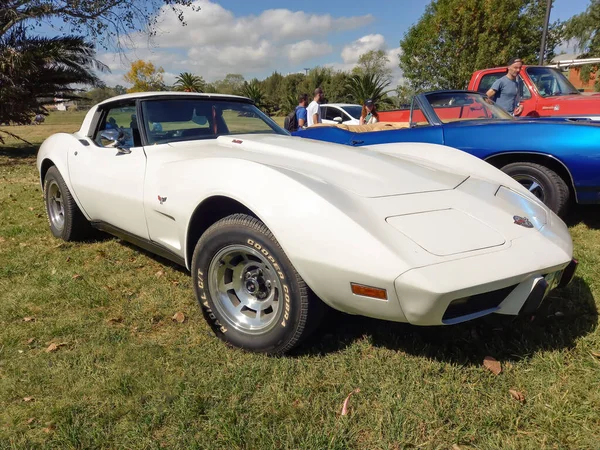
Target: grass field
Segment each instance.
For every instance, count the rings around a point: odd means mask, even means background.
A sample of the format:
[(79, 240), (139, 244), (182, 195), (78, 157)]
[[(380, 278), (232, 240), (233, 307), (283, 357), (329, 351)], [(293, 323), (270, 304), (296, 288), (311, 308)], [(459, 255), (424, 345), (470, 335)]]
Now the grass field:
[[(600, 449), (600, 335), (597, 312), (600, 305), (600, 208), (577, 208), (568, 220), (580, 266), (573, 285), (550, 296), (533, 319), (492, 317), (453, 327), (425, 328), (333, 314), (313, 338), (288, 357), (272, 358), (227, 348), (211, 334), (194, 299), (188, 272), (111, 237), (84, 243), (65, 243), (53, 238), (48, 230), (40, 187), (35, 168), (35, 155), (41, 139), (53, 132), (78, 130), (82, 113), (52, 113), (44, 125), (9, 128), (32, 142), (32, 146), (8, 140), (0, 151), (0, 448), (67, 448), (339, 449), (464, 448), (493, 449)], [(481, 364), (488, 354), (502, 363), (502, 373), (495, 375)], [(358, 388), (349, 401), (349, 415), (340, 414), (345, 397)], [(179, 311), (186, 317), (182, 324), (172, 318)], [(523, 402), (513, 397), (510, 389), (523, 394)]]

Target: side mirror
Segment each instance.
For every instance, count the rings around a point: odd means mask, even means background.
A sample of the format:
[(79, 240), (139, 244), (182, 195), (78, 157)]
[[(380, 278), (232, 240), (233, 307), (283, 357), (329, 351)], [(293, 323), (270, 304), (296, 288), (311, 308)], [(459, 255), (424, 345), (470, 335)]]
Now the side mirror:
[(338, 116), (339, 117), (336, 117), (332, 120), (335, 122), (339, 124), (340, 124), (344, 121), (343, 120), (342, 118)]
[(100, 142), (103, 147), (112, 147), (117, 148), (118, 152), (127, 154), (132, 152), (124, 146), (125, 142), (125, 135), (123, 131), (118, 129), (109, 129), (101, 131), (100, 136)]

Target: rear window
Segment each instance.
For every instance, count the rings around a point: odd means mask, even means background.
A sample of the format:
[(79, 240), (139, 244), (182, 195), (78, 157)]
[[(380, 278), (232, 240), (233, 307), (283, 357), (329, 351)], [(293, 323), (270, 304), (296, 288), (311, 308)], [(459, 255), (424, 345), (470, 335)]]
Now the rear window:
[(498, 79), (503, 77), (506, 73), (492, 73), (490, 74), (484, 75), (481, 79), (481, 80), (480, 84), (478, 88), (478, 92), (485, 94), (492, 86), (494, 82)]

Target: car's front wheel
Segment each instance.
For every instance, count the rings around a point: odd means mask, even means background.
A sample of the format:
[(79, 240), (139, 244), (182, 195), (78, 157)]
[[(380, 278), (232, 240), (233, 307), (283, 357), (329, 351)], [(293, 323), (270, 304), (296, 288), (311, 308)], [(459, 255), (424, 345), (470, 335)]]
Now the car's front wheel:
[(51, 232), (56, 237), (66, 241), (79, 240), (86, 236), (90, 232), (91, 227), (88, 221), (81, 212), (75, 201), (64, 180), (56, 166), (52, 166), (47, 172), (44, 179), (44, 198), (47, 216)]
[(502, 167), (502, 171), (509, 175), (521, 184), (550, 208), (554, 212), (560, 216), (564, 216), (568, 210), (570, 193), (567, 183), (555, 172), (548, 167), (538, 164), (527, 162), (516, 162)]
[(231, 345), (252, 351), (273, 354), (281, 354), (290, 350), (309, 334), (320, 318), (323, 305), (310, 291), (268, 228), (256, 218), (243, 214), (234, 214), (218, 221), (205, 232), (195, 247), (192, 264), (192, 271), (195, 293), (206, 319), (217, 336)]

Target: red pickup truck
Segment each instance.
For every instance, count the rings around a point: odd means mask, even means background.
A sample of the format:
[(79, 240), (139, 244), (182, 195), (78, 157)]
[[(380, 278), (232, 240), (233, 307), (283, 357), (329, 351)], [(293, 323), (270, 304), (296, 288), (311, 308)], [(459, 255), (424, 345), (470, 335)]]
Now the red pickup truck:
[[(520, 97), (524, 110), (520, 116), (538, 117), (551, 116), (555, 117), (586, 118), (600, 121), (600, 94), (585, 95), (579, 92), (560, 71), (555, 68), (546, 66), (523, 65), (520, 74)], [(469, 90), (477, 91), (485, 94), (496, 80), (506, 74), (506, 66), (481, 70), (474, 72), (468, 86)]]

